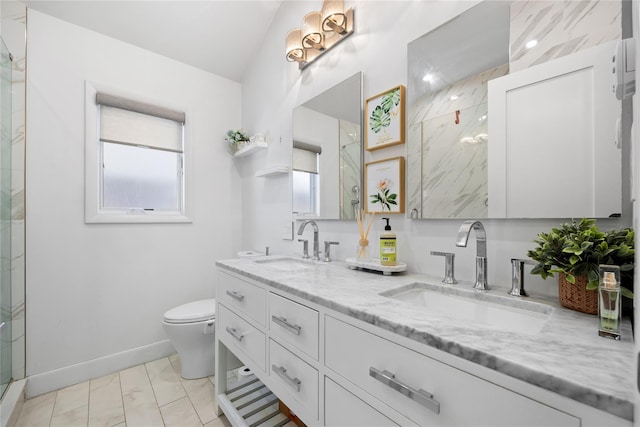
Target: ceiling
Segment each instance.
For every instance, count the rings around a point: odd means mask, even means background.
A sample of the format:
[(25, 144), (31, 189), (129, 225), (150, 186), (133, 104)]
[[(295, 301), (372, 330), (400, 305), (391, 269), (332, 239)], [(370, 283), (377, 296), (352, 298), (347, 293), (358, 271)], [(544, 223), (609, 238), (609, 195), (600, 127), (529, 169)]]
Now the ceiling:
[(25, 0), (28, 7), (83, 27), (224, 77), (240, 82), (254, 54), (258, 50), (282, 0), (181, 0), (121, 0), (117, 1), (93, 0)]

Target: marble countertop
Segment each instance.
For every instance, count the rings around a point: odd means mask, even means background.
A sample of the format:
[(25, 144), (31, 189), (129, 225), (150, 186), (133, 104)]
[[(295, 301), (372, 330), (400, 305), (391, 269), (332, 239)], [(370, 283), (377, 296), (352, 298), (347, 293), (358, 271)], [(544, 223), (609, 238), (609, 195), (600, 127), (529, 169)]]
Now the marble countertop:
[[(633, 369), (634, 347), (630, 322), (624, 322), (621, 341), (599, 337), (597, 331), (597, 317), (562, 308), (555, 300), (534, 299), (554, 307), (540, 333), (517, 333), (476, 324), (433, 313), (427, 313), (425, 309), (378, 294), (418, 282), (440, 284), (441, 278), (405, 273), (391, 276), (351, 269), (343, 262), (307, 262), (291, 257), (270, 256), (232, 259), (215, 262), (219, 268), (235, 272), (269, 286), (454, 355), (629, 420), (633, 420), (634, 382)], [(508, 296), (505, 288), (496, 287), (488, 293), (501, 297), (505, 305), (517, 305), (519, 298)], [(461, 281), (455, 288), (472, 290), (472, 285)], [(294, 263), (276, 262), (283, 259), (296, 259)]]

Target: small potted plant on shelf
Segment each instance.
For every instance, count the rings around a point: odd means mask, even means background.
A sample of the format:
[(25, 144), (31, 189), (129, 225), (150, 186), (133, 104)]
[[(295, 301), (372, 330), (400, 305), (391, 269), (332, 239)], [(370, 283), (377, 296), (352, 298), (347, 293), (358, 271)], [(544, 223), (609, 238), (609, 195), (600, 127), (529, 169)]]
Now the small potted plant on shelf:
[(538, 245), (535, 249), (528, 251), (527, 255), (539, 263), (532, 269), (531, 274), (539, 274), (545, 279), (559, 273), (559, 290), (560, 302), (564, 307), (591, 314), (597, 314), (598, 310), (597, 288), (599, 281), (599, 264), (620, 265), (622, 295), (633, 299), (634, 239), (634, 231), (630, 227), (606, 232), (600, 231), (596, 225), (596, 219), (584, 219), (563, 224), (547, 233), (540, 233), (534, 242)]
[(225, 141), (228, 145), (231, 151), (231, 152), (235, 152), (244, 147), (250, 140), (248, 134), (241, 129), (236, 130), (231, 130), (227, 131), (227, 133), (225, 137)]

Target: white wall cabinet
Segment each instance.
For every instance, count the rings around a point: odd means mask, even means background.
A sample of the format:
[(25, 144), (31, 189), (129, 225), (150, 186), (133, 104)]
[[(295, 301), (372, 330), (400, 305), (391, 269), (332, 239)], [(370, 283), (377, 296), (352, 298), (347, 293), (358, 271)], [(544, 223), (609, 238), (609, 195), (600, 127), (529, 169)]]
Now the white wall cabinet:
[[(490, 143), (488, 144), (489, 180), (489, 218), (511, 218), (606, 217), (621, 212), (621, 151), (615, 144), (616, 121), (621, 118), (621, 105), (612, 90), (611, 58), (614, 52), (615, 42), (610, 42), (525, 69), (489, 81), (488, 86)], [(555, 188), (571, 191), (548, 191)]]
[[(255, 375), (307, 425), (376, 426), (393, 425), (440, 426), (558, 426), (581, 427), (602, 425), (631, 427), (630, 422), (451, 355), (392, 333), (236, 274), (220, 270), (218, 288), (218, 320), (216, 324), (216, 388), (219, 402), (224, 402), (227, 388), (226, 367), (230, 352), (254, 371)], [(248, 299), (253, 294), (256, 312), (247, 310), (237, 298), (240, 292)], [(233, 422), (242, 425), (236, 413), (227, 417)]]

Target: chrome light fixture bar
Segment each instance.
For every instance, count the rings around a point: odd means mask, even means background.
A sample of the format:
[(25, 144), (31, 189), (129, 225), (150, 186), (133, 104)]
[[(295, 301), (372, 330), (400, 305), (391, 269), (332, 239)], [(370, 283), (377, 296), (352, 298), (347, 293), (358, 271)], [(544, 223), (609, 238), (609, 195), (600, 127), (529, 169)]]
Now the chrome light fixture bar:
[(295, 28), (289, 31), (286, 37), (286, 57), (289, 62), (297, 62), (299, 69), (303, 69), (337, 44), (353, 33), (354, 27), (354, 12), (352, 8), (344, 10), (344, 0), (323, 0), (322, 11), (312, 11), (304, 16), (302, 28)]

